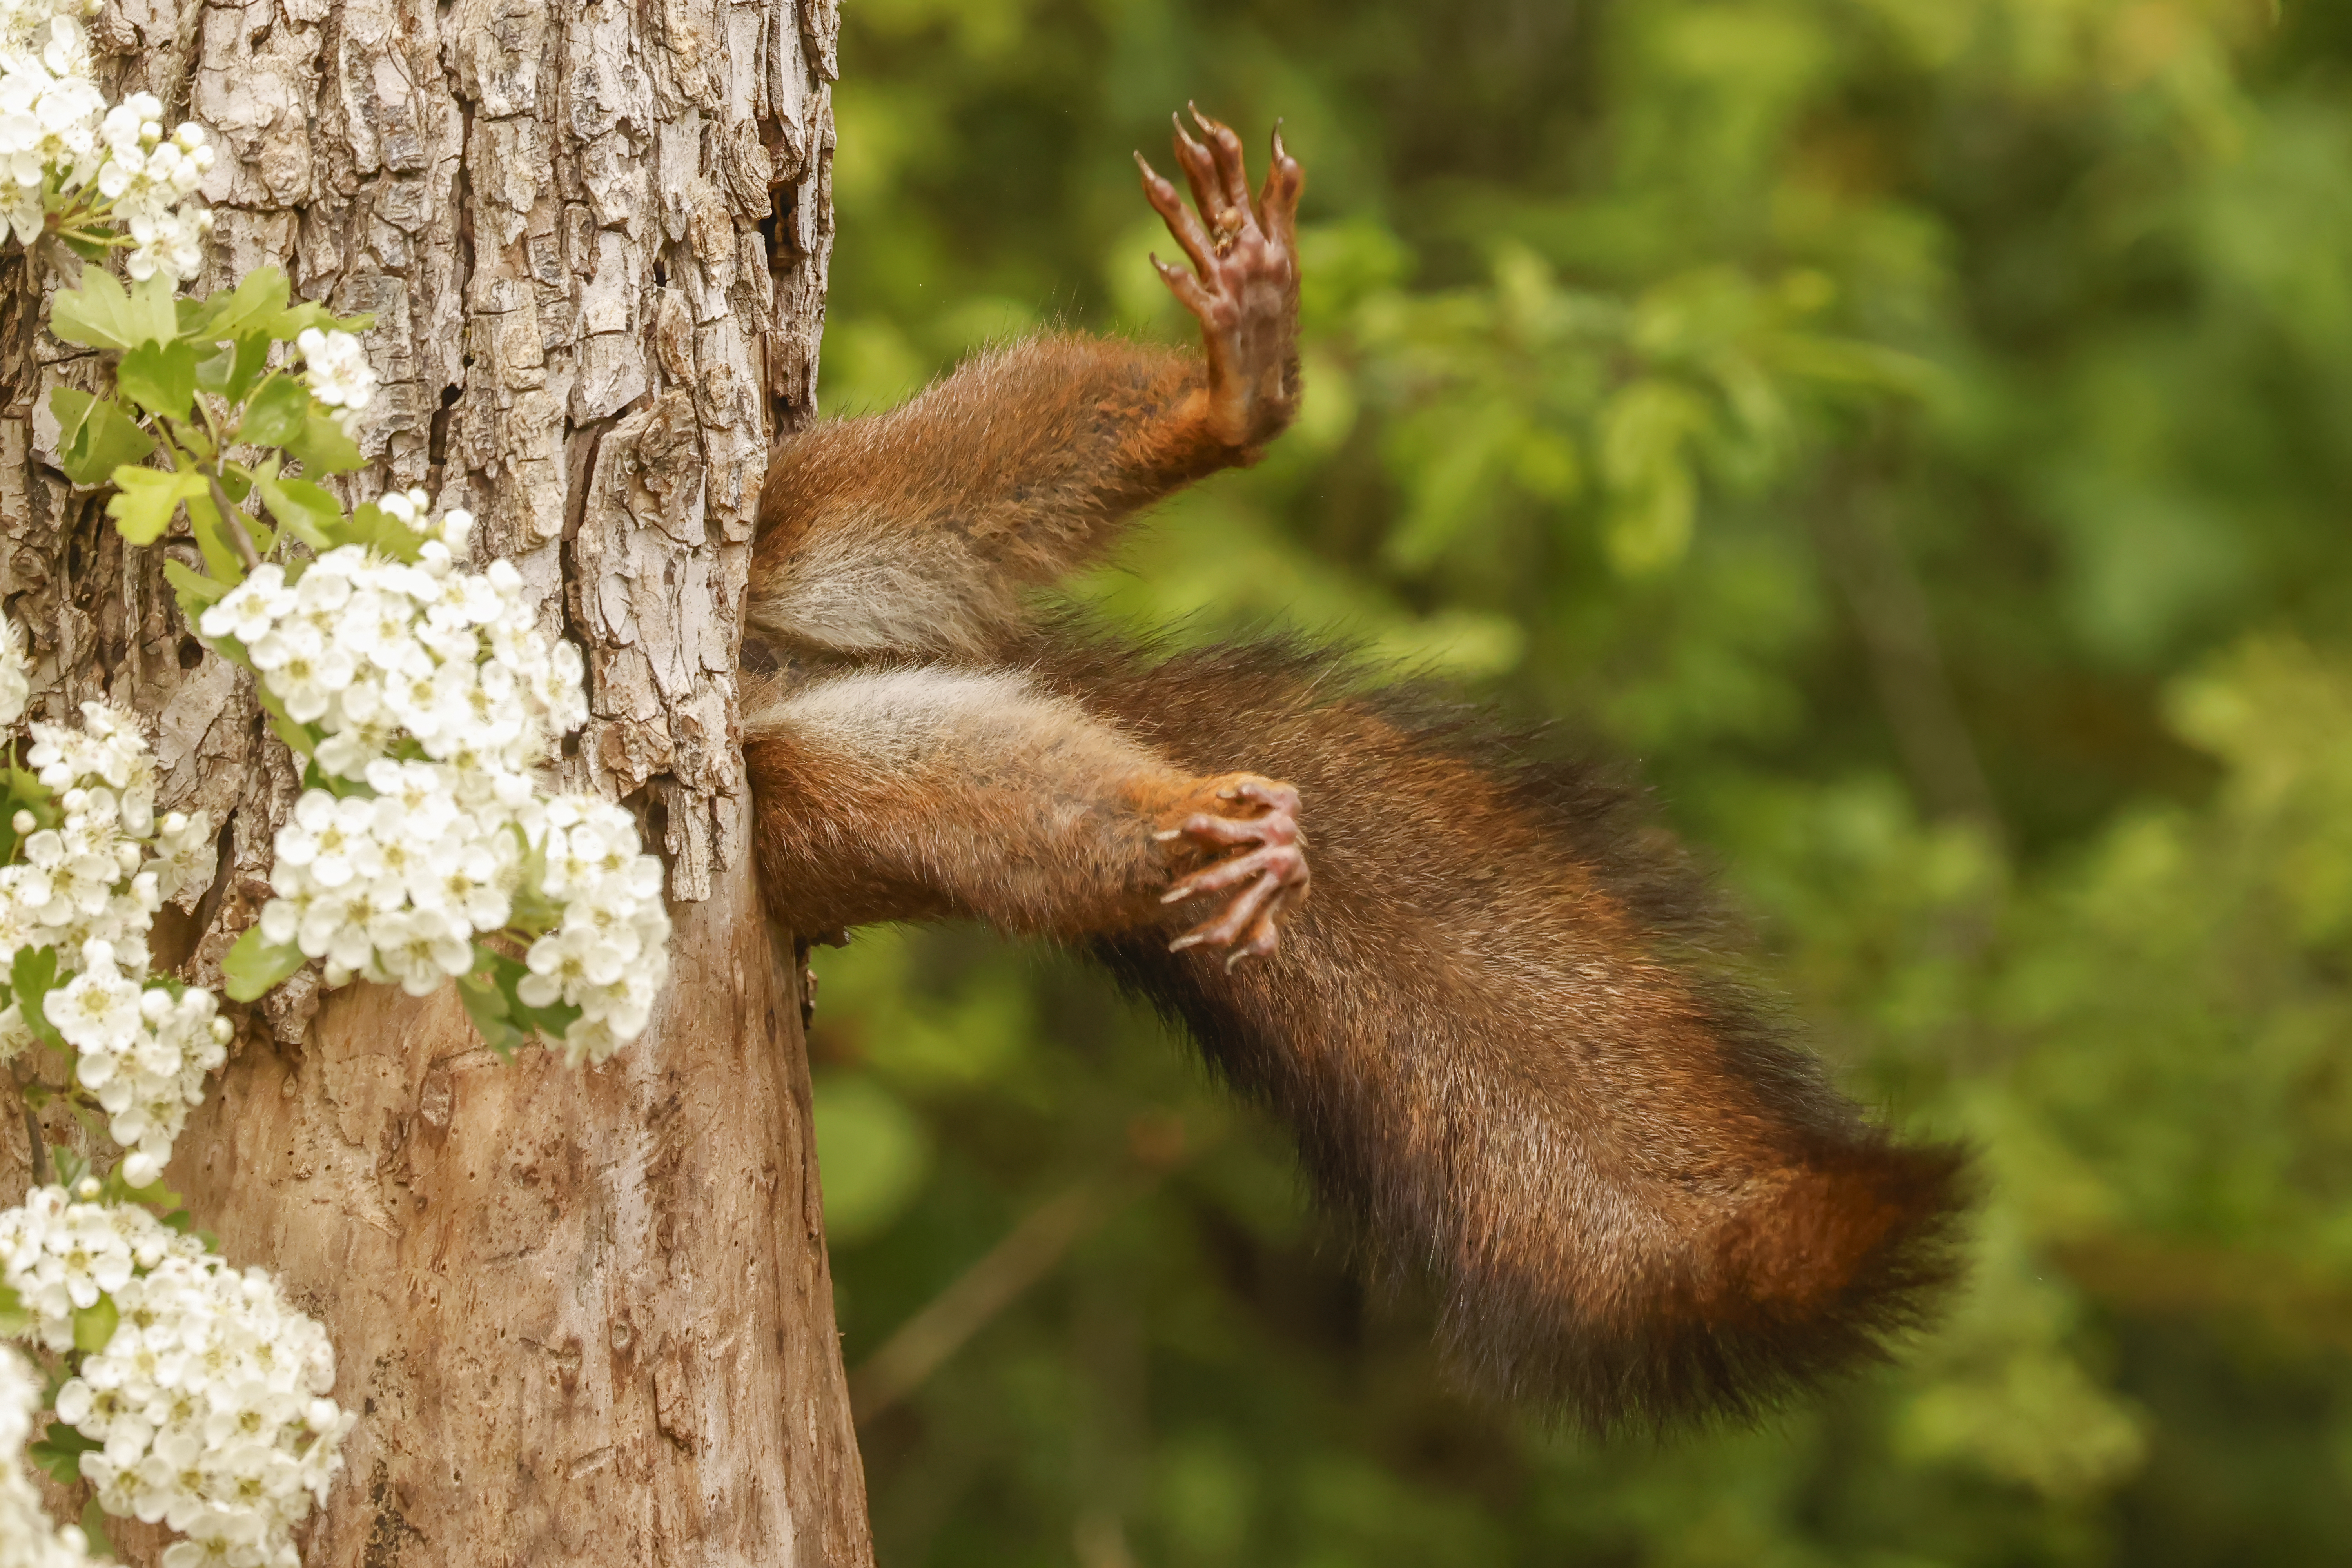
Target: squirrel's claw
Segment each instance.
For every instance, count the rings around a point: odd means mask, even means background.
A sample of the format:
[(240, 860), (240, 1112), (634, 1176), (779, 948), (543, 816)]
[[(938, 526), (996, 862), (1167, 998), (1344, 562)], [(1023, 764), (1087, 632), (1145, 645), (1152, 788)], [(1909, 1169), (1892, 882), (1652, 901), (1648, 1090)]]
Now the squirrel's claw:
[(1246, 451), (1261, 447), (1287, 426), (1297, 412), (1299, 394), (1297, 336), (1298, 271), (1296, 250), (1296, 210), (1305, 176), (1276, 132), (1271, 166), (1259, 194), (1251, 194), (1244, 144), (1232, 129), (1189, 105), (1198, 138), (1175, 118), (1171, 147), (1191, 192), (1191, 203), (1137, 153), (1145, 195), (1191, 262), (1190, 270), (1153, 259), (1164, 283), (1202, 326), (1208, 376), (1196, 416), (1222, 445)]
[[(1173, 904), (1205, 896), (1231, 893), (1222, 910), (1170, 942), (1171, 952), (1201, 945), (1229, 948), (1228, 969), (1246, 956), (1269, 956), (1277, 949), (1279, 920), (1306, 899), (1311, 879), (1297, 821), (1299, 796), (1287, 784), (1245, 775), (1224, 781), (1210, 794), (1210, 809), (1196, 811), (1156, 837), (1164, 841), (1182, 840), (1213, 850), (1240, 849), (1241, 853), (1223, 855), (1176, 879), (1162, 895), (1162, 903)], [(1250, 811), (1248, 816), (1226, 815), (1231, 807)]]

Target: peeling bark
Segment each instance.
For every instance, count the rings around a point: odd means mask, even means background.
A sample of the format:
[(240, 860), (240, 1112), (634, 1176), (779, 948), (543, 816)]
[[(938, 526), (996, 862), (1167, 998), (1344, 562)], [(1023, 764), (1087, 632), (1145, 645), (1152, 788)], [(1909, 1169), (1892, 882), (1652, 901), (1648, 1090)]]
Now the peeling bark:
[[(574, 1073), (537, 1054), (499, 1066), (447, 994), (420, 1003), (363, 986), (325, 996), (299, 979), (253, 1017), (167, 1174), (236, 1260), (268, 1263), (335, 1337), (341, 1403), (362, 1413), (345, 1472), (305, 1552), (311, 1564), (662, 1562), (859, 1564), (872, 1561), (825, 1268), (793, 974), (776, 966), (752, 886), (733, 675), (756, 491), (772, 442), (809, 416), (831, 236), (833, 0), (113, 0), (93, 26), (124, 91), (143, 86), (212, 132), (225, 154), (207, 194), (219, 216), (208, 288), (275, 261), (305, 295), (378, 318), (365, 342), (384, 384), (358, 432), (372, 468), (341, 484), (348, 500), (416, 484), (478, 513), (479, 552), (509, 556), (540, 596), (543, 619), (589, 653), (592, 721), (561, 764), (567, 778), (635, 804), (671, 869), (673, 979), (648, 1033), (605, 1068)], [(0, 599), (32, 636), (39, 716), (101, 695), (141, 714), (161, 764), (163, 809), (206, 808), (226, 824), (221, 882), (156, 943), (204, 984), (263, 900), (271, 838), (297, 784), (241, 673), (202, 650), (178, 619), (155, 552), (129, 552), (56, 471), (47, 391), (93, 377), (85, 355), (40, 336), (20, 263), (0, 261)], [(0, 1086), (0, 1202), (13, 1202), (31, 1173), (18, 1105)], [(155, 1538), (129, 1527), (117, 1541), (149, 1562)]]

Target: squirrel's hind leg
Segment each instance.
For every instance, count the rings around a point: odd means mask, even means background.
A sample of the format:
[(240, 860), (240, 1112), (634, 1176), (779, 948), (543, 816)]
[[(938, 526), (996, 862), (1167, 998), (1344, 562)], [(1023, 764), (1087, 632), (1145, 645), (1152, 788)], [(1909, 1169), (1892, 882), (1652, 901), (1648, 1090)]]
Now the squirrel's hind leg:
[(1297, 793), (1286, 784), (1247, 774), (1192, 775), (1066, 698), (1040, 690), (1020, 671), (912, 666), (853, 671), (747, 702), (746, 761), (755, 797), (761, 880), (770, 918), (807, 934), (882, 921), (973, 918), (1009, 931), (1069, 938), (1156, 928), (1184, 931), (1177, 942), (1248, 955), (1273, 952), (1280, 922), (1304, 897), (1307, 879)]

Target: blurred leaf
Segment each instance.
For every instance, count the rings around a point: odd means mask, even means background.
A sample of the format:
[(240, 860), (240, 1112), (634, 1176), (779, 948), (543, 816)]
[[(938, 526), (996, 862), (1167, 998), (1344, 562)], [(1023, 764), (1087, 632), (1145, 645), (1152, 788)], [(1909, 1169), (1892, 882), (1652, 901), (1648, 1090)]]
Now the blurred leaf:
[(829, 1075), (816, 1083), (814, 1110), (828, 1235), (840, 1244), (853, 1244), (886, 1230), (915, 1195), (930, 1163), (929, 1138), (920, 1121), (897, 1098), (871, 1079), (855, 1075)]
[(227, 994), (235, 1001), (251, 1002), (302, 967), (307, 959), (293, 943), (273, 944), (268, 942), (257, 924), (242, 933), (221, 963)]

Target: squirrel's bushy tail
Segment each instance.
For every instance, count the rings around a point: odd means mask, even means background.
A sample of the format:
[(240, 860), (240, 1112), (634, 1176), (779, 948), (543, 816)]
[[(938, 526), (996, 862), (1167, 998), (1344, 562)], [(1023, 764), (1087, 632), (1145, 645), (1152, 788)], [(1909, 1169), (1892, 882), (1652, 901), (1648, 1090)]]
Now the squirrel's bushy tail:
[(1433, 1285), (1447, 1358), (1473, 1384), (1598, 1427), (1653, 1426), (1717, 1413), (1739, 1415), (1876, 1354), (1881, 1335), (1916, 1321), (1923, 1294), (1948, 1276), (1947, 1237), (1962, 1200), (1956, 1149), (1895, 1142), (1829, 1087), (1819, 1067), (1712, 969), (1705, 891), (1669, 841), (1642, 823), (1631, 793), (1411, 688), (1367, 691), (1344, 658), (1283, 642), (1181, 655), (1158, 662), (1073, 638), (1030, 650), (1040, 672), (1201, 774), (1248, 768), (1298, 785), (1315, 880), (1312, 900), (1285, 928), (1278, 954), (1234, 971), (1142, 934), (1100, 942), (1099, 957), (1194, 1036), (1218, 1072), (1294, 1128), (1310, 1181), (1378, 1278)]

